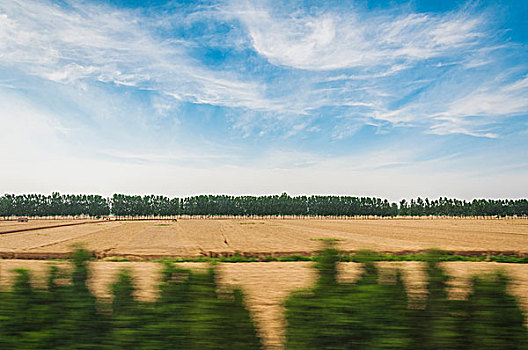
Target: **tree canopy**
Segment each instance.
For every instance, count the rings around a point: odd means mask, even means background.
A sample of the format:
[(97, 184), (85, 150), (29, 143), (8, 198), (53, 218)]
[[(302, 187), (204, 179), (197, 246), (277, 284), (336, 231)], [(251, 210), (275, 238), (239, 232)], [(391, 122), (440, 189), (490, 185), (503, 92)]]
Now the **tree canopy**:
[(404, 199), (398, 203), (390, 202), (386, 199), (367, 197), (313, 195), (309, 196), (290, 196), (285, 193), (278, 195), (254, 196), (202, 195), (180, 198), (171, 198), (160, 195), (135, 195), (115, 194), (110, 198), (105, 198), (99, 195), (63, 195), (57, 192), (50, 195), (32, 194), (13, 195), (8, 193), (0, 197), (0, 217), (21, 216), (48, 217), (53, 216), (88, 216), (93, 217), (113, 214), (119, 217), (157, 217), (181, 215), (198, 216), (329, 216), (380, 216), (384, 217), (405, 216), (456, 216), (460, 217), (479, 216), (528, 216), (528, 199), (508, 199), (476, 199), (468, 201), (442, 197), (434, 200), (418, 198), (408, 201)]

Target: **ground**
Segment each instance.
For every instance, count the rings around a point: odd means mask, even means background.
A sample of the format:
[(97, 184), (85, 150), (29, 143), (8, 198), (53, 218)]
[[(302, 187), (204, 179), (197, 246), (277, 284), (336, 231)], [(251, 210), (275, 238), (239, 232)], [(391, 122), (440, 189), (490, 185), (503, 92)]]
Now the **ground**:
[[(164, 256), (193, 256), (236, 253), (259, 254), (313, 253), (322, 247), (320, 239), (339, 239), (338, 246), (342, 250), (371, 249), (391, 252), (426, 249), (432, 247), (457, 251), (528, 252), (528, 219), (417, 219), (337, 220), (294, 219), (282, 220), (201, 220), (156, 221), (106, 221), (88, 222), (81, 225), (39, 229), (14, 233), (0, 234), (0, 254), (37, 254), (40, 259), (53, 254), (69, 252), (76, 243), (103, 254), (147, 259)], [(224, 286), (241, 286), (247, 297), (247, 304), (254, 317), (267, 349), (280, 349), (283, 341), (284, 323), (281, 304), (291, 291), (309, 286), (314, 282), (315, 272), (309, 262), (262, 262), (256, 263), (219, 264), (219, 283)], [(110, 262), (99, 261), (91, 263), (90, 287), (97, 296), (103, 298), (109, 297), (109, 287), (120, 268), (129, 267), (134, 274), (138, 298), (147, 300), (155, 298), (157, 281), (162, 264), (151, 262)], [(467, 290), (469, 277), (475, 273), (490, 272), (500, 268), (512, 278), (511, 290), (519, 299), (528, 315), (528, 264), (501, 264), (485, 262), (452, 262), (442, 264), (452, 277), (451, 297), (462, 298)], [(66, 261), (45, 261), (14, 259), (0, 260), (0, 288), (6, 288), (11, 282), (14, 268), (25, 267), (32, 271), (36, 285), (44, 285), (44, 274), (52, 263), (66, 269), (71, 268)], [(406, 285), (410, 292), (417, 296), (424, 291), (423, 264), (418, 262), (378, 263), (382, 270), (389, 271), (399, 268), (403, 269)], [(0, 232), (72, 223), (68, 221), (31, 221), (27, 223), (0, 222)], [(342, 280), (353, 280), (359, 272), (358, 265), (353, 263), (340, 264)], [(204, 264), (182, 263), (189, 268), (205, 268)]]
[[(38, 254), (67, 253), (74, 244), (82, 244), (88, 249), (98, 252), (103, 256), (125, 256), (141, 258), (150, 258), (160, 256), (191, 256), (243, 253), (258, 255), (289, 254), (311, 254), (320, 248), (322, 239), (338, 239), (340, 248), (344, 250), (371, 249), (382, 251), (398, 251), (434, 248), (458, 251), (486, 250), (491, 251), (528, 252), (528, 220), (524, 219), (389, 219), (367, 220), (324, 220), (308, 219), (242, 220), (196, 219), (172, 221), (107, 221), (89, 222), (82, 225), (59, 227), (0, 235), (0, 253), (12, 252)], [(38, 226), (38, 222), (20, 223), (0, 222), (0, 231), (17, 228)], [(44, 225), (50, 225), (49, 221), (44, 221)]]

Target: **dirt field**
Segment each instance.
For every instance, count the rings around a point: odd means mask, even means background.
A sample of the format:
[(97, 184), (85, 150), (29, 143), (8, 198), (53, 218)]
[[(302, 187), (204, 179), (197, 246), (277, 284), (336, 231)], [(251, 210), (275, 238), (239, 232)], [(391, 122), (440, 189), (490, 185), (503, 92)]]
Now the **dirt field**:
[[(246, 294), (248, 306), (256, 322), (267, 349), (281, 349), (284, 332), (284, 322), (281, 304), (291, 291), (310, 286), (314, 282), (315, 272), (311, 267), (311, 263), (301, 262), (272, 262), (268, 263), (219, 264), (219, 281), (221, 285), (242, 287)], [(137, 297), (144, 300), (153, 300), (157, 293), (156, 286), (158, 282), (159, 272), (163, 266), (157, 263), (143, 262), (91, 262), (92, 273), (89, 287), (100, 298), (110, 297), (109, 288), (119, 270), (125, 267), (132, 269), (138, 290)], [(505, 271), (512, 279), (511, 290), (519, 299), (528, 316), (528, 265), (522, 264), (475, 263), (459, 262), (443, 263), (447, 271), (453, 278), (451, 282), (451, 298), (462, 298), (467, 292), (469, 277), (476, 273), (491, 272), (499, 268)], [(12, 270), (19, 267), (29, 268), (33, 274), (35, 284), (43, 286), (45, 282), (45, 273), (53, 263), (67, 270), (70, 264), (63, 262), (20, 260), (0, 260), (0, 287), (5, 288), (11, 283), (13, 275)], [(377, 263), (383, 271), (392, 271), (396, 268), (401, 268), (404, 272), (404, 279), (409, 292), (418, 297), (424, 290), (424, 282), (423, 265), (418, 262), (407, 262), (389, 263)], [(341, 266), (341, 280), (353, 281), (359, 273), (358, 264), (344, 262)], [(205, 264), (186, 263), (180, 264), (189, 268), (204, 268)]]
[(91, 221), (86, 219), (74, 220), (56, 219), (58, 220), (30, 220), (27, 222), (18, 222), (15, 220), (0, 220), (0, 234), (4, 232), (10, 231), (27, 229), (31, 229), (39, 227), (49, 227), (61, 225), (80, 224)]
[[(103, 221), (76, 226), (61, 227), (0, 235), (0, 252), (39, 253), (64, 253), (70, 251), (73, 244), (80, 244), (105, 256), (155, 257), (160, 256), (192, 256), (241, 253), (269, 255), (276, 254), (310, 254), (319, 249), (322, 243), (317, 240), (331, 238), (340, 240), (339, 247), (344, 250), (369, 249), (384, 251), (398, 251), (427, 249), (432, 247), (458, 251), (471, 251), (475, 250), (528, 252), (528, 219), (481, 220), (469, 219), (330, 220), (300, 219), (276, 220), (203, 220), (155, 221)], [(0, 222), (0, 224), (33, 227), (39, 223), (31, 222), (25, 224)]]

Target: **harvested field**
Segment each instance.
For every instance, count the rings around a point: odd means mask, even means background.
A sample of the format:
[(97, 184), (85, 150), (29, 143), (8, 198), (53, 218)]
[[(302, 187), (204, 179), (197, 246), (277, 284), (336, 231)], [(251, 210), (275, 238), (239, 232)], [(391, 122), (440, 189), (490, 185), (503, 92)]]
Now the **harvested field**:
[[(266, 263), (219, 264), (220, 285), (241, 286), (246, 294), (248, 306), (251, 311), (266, 345), (266, 349), (280, 349), (283, 339), (284, 322), (281, 304), (291, 291), (310, 286), (314, 282), (315, 272), (310, 263), (300, 262), (272, 262)], [(110, 297), (109, 286), (120, 269), (126, 267), (131, 269), (135, 277), (135, 282), (138, 288), (137, 296), (144, 300), (152, 300), (157, 294), (156, 286), (162, 264), (146, 262), (91, 262), (92, 274), (90, 285), (92, 291), (100, 298)], [(462, 298), (466, 295), (470, 276), (476, 273), (492, 272), (499, 268), (506, 272), (512, 279), (511, 292), (518, 297), (526, 313), (528, 314), (528, 264), (473, 263), (463, 262), (442, 263), (452, 279), (451, 298)], [(71, 268), (67, 262), (36, 261), (26, 260), (0, 260), (0, 287), (4, 288), (12, 282), (13, 269), (21, 267), (28, 268), (33, 271), (35, 284), (42, 286), (45, 284), (45, 273), (50, 265), (54, 264), (66, 269)], [(377, 265), (384, 271), (392, 271), (396, 268), (402, 268), (407, 289), (418, 298), (424, 290), (424, 278), (422, 262), (399, 262), (393, 263), (383, 262)], [(340, 266), (342, 280), (353, 281), (359, 274), (358, 264), (345, 263)], [(190, 268), (204, 268), (206, 264), (184, 263), (179, 265)]]
[(74, 220), (59, 219), (55, 220), (30, 220), (27, 222), (18, 222), (15, 220), (4, 220), (0, 221), (0, 234), (13, 231), (32, 230), (38, 228), (47, 228), (56, 226), (69, 225), (73, 225), (82, 224), (92, 221), (85, 219)]
[[(237, 253), (251, 255), (312, 254), (321, 247), (320, 240), (331, 239), (338, 240), (340, 249), (346, 250), (369, 249), (394, 252), (423, 250), (433, 247), (458, 252), (484, 251), (528, 253), (528, 220), (524, 219), (437, 219), (320, 220), (314, 219), (234, 220), (216, 220), (212, 219), (165, 221), (103, 221), (76, 226), (61, 227), (0, 235), (0, 252), (20, 253), (40, 258), (57, 257), (70, 251), (73, 244), (82, 244), (88, 249), (95, 251), (100, 256), (125, 256), (141, 259), (151, 259), (165, 256), (184, 257), (230, 255)], [(29, 225), (37, 225), (30, 221)]]
[[(49, 228), (44, 227), (43, 229), (18, 232), (0, 235), (0, 250), (10, 252), (18, 252), (39, 250), (51, 246), (63, 245), (69, 248), (65, 251), (71, 251), (71, 245), (83, 241), (84, 237), (88, 238), (88, 236), (101, 231), (109, 233), (112, 229), (121, 225), (119, 222), (102, 222), (86, 223), (80, 225)], [(63, 250), (56, 250), (59, 252), (63, 252)], [(54, 220), (49, 222), (53, 224)], [(66, 224), (72, 223), (68, 221)], [(29, 227), (32, 229), (36, 227)]]

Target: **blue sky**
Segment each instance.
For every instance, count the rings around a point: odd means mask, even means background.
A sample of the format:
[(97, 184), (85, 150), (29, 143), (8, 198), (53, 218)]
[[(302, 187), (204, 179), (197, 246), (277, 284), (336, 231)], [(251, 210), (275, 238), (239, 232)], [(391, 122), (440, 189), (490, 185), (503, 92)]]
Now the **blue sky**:
[(0, 5), (0, 145), (3, 152), (0, 170), (0, 192), (160, 193), (172, 196), (205, 193), (260, 194), (287, 192), (291, 194), (343, 194), (378, 196), (396, 200), (403, 197), (430, 196), (513, 198), (528, 197), (528, 2), (524, 1), (235, 1), (67, 1), (3, 0)]

